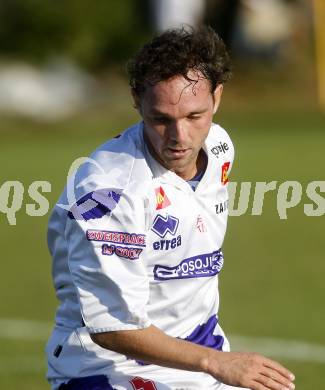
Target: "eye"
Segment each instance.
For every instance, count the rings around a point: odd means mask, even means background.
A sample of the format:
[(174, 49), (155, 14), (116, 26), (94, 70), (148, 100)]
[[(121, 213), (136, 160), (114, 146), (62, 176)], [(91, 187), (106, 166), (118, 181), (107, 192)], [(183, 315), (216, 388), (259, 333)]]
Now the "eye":
[(202, 117), (199, 115), (189, 115), (187, 118), (192, 121), (198, 120)]
[(152, 121), (155, 123), (161, 124), (165, 124), (169, 122), (169, 118), (165, 117), (158, 116), (156, 117), (152, 117)]

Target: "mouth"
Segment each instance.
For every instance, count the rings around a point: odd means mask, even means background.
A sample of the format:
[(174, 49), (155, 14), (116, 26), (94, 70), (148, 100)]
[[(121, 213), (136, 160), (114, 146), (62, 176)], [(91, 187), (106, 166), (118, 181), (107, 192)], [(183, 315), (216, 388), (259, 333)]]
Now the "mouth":
[(178, 159), (185, 157), (189, 152), (191, 150), (188, 148), (183, 149), (177, 148), (172, 148), (168, 147), (167, 150), (168, 155), (172, 156), (173, 158)]

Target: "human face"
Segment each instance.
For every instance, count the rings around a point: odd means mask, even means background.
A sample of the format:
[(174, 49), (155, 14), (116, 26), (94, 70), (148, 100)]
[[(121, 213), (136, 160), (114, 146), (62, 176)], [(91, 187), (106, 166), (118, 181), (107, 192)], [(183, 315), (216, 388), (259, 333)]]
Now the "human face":
[(199, 72), (191, 72), (188, 76), (195, 81), (186, 80), (183, 76), (176, 76), (165, 81), (160, 82), (153, 86), (147, 87), (140, 99), (134, 96), (136, 105), (139, 110), (144, 122), (144, 136), (150, 150), (154, 157), (166, 168), (174, 172), (185, 180), (191, 179), (197, 172), (202, 162), (199, 153), (211, 127), (213, 115), (218, 107), (222, 91), (222, 85), (218, 86), (212, 95), (209, 82)]

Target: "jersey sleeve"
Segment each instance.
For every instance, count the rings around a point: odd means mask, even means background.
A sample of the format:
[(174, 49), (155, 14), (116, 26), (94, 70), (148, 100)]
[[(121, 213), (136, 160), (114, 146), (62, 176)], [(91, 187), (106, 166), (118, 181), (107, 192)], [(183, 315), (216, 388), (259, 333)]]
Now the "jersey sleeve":
[(225, 186), (228, 182), (228, 178), (232, 169), (235, 155), (235, 151), (233, 143), (227, 131), (217, 124), (213, 124), (211, 130), (209, 134), (207, 146), (208, 146), (208, 153), (214, 161), (218, 162), (221, 167), (221, 172), (222, 182)]
[(79, 301), (83, 320), (90, 333), (95, 333), (120, 330), (142, 329), (149, 326), (151, 322), (145, 309), (149, 298), (149, 283), (143, 256), (146, 248), (146, 233), (144, 205), (144, 199), (134, 193), (130, 194), (127, 189), (121, 189), (116, 186), (105, 188), (101, 187), (84, 194), (68, 212), (66, 220), (65, 234), (68, 250), (68, 263), (71, 276)]
[(222, 158), (230, 162), (230, 167), (229, 165), (228, 173), (230, 174), (231, 171), (233, 166), (234, 161), (235, 153), (234, 145), (227, 131), (221, 127), (222, 126), (217, 125), (217, 132), (219, 139), (219, 143), (221, 146), (221, 150), (223, 150), (224, 154), (220, 156)]

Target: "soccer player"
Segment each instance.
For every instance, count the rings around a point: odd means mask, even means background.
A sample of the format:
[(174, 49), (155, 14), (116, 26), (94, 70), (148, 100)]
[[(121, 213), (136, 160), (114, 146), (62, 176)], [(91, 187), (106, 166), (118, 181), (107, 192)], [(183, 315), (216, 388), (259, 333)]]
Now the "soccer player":
[(234, 147), (226, 131), (211, 121), (219, 106), (224, 83), (230, 78), (229, 60), (223, 43), (210, 27), (192, 30), (180, 29), (168, 31), (155, 38), (141, 49), (129, 66), (131, 93), (142, 120), (98, 148), (69, 179), (67, 186), (54, 209), (49, 222), (48, 241), (53, 260), (53, 275), (57, 296), (60, 301), (54, 330), (47, 345), (48, 365), (48, 378), (54, 390), (117, 390), (217, 389), (228, 390), (242, 387), (257, 390), (278, 390), (293, 389), (293, 374), (276, 362), (254, 353), (229, 352), (229, 343), (218, 321), (218, 276), (224, 261), (222, 246), (227, 223), (228, 175), (233, 165)]

